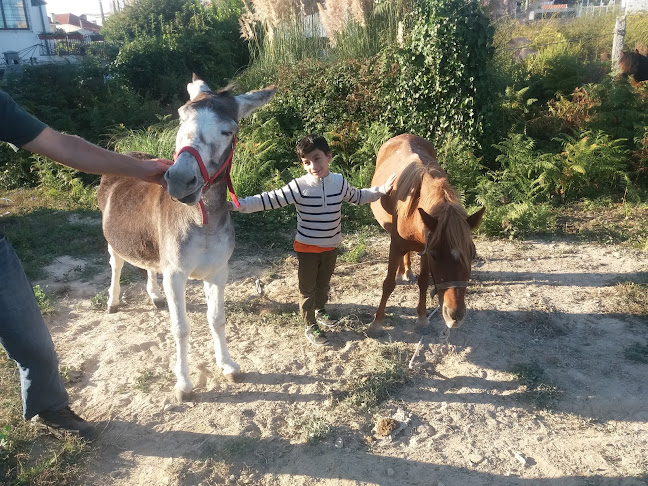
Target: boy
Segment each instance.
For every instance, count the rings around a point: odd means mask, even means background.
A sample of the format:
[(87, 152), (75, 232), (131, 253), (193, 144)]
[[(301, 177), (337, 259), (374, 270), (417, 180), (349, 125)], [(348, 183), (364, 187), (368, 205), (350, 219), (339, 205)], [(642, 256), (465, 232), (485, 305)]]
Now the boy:
[(280, 189), (240, 199), (240, 207), (229, 206), (231, 210), (248, 213), (279, 208), (294, 204), (297, 210), (297, 232), (295, 236), (294, 247), (298, 257), (298, 274), (300, 298), (300, 313), (305, 323), (305, 336), (313, 344), (322, 346), (329, 343), (320, 326), (330, 328), (336, 323), (328, 317), (324, 309), (327, 302), (331, 279), (335, 266), (339, 245), (342, 239), (341, 224), (341, 201), (357, 204), (370, 203), (389, 193), (397, 175), (392, 175), (384, 185), (365, 189), (357, 189), (351, 186), (343, 176), (329, 171), (332, 153), (325, 138), (311, 134), (300, 140), (297, 145), (297, 154), (307, 174), (292, 181)]

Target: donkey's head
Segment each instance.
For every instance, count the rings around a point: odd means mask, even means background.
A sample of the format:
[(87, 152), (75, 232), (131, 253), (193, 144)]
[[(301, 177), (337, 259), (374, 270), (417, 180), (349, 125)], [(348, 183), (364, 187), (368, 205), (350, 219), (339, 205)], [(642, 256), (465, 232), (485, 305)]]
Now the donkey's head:
[[(176, 160), (165, 175), (168, 191), (171, 196), (186, 204), (193, 205), (200, 201), (204, 185), (221, 170), (233, 151), (239, 120), (251, 114), (259, 107), (269, 101), (276, 91), (274, 86), (236, 96), (225, 90), (213, 93), (205, 82), (194, 75), (192, 83), (187, 86), (190, 97), (189, 101), (179, 109), (180, 125), (176, 139)], [(204, 169), (199, 165), (204, 162)]]

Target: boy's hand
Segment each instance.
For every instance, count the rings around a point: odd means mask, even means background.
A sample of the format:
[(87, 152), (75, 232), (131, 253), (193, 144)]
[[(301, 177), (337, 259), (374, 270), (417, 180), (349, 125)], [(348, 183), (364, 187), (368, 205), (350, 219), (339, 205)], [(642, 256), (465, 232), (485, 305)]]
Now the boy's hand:
[(233, 202), (228, 200), (227, 203), (227, 209), (230, 211), (238, 211), (239, 209), (233, 203)]
[(392, 173), (389, 177), (386, 182), (382, 187), (382, 191), (384, 194), (388, 194), (392, 191), (394, 183), (397, 177), (397, 173)]

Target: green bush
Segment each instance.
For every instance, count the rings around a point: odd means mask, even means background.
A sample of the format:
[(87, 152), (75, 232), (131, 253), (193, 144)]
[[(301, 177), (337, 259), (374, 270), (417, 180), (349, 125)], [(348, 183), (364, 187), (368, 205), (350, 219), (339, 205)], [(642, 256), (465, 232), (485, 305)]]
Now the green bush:
[(138, 34), (121, 47), (113, 65), (114, 73), (141, 95), (153, 98), (165, 104), (169, 103), (180, 104), (186, 97), (186, 84), (190, 81), (192, 72), (205, 79), (209, 79), (215, 89), (224, 87), (239, 69), (248, 64), (248, 50), (238, 33), (238, 23), (233, 11), (220, 11), (216, 7), (206, 8), (195, 2), (184, 2), (183, 9), (171, 22), (164, 17), (154, 20), (160, 24), (147, 35)]
[(419, 0), (416, 4), (415, 23), (405, 49), (398, 52), (397, 56), (400, 72), (396, 88), (390, 96), (389, 117), (397, 131), (415, 133), (428, 139), (437, 145), (449, 136), (459, 136), (475, 142), (481, 131), (481, 113), (489, 95), (488, 65), (493, 55), (493, 29), (485, 12), (477, 0), (443, 0), (433, 1)]

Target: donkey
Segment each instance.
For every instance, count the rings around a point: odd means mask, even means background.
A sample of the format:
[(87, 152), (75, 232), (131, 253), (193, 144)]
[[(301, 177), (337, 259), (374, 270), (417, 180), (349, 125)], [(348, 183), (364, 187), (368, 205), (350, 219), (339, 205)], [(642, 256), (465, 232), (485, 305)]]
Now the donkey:
[[(214, 344), (216, 361), (226, 378), (235, 381), (239, 378), (240, 368), (229, 355), (225, 336), (224, 289), (228, 275), (228, 261), (234, 249), (235, 237), (226, 199), (226, 190), (228, 186), (235, 202), (229, 173), (238, 129), (238, 122), (269, 101), (276, 91), (274, 86), (236, 96), (225, 90), (213, 93), (206, 83), (195, 76), (187, 88), (191, 99), (179, 109), (180, 123), (176, 139), (175, 163), (166, 172), (167, 191), (157, 185), (125, 177), (103, 175), (98, 191), (98, 203), (103, 215), (102, 226), (107, 241), (112, 271), (108, 302), (108, 313), (116, 312), (119, 304), (120, 274), (125, 261), (147, 270), (147, 293), (158, 308), (165, 306), (157, 284), (157, 274), (162, 273), (171, 322), (171, 328), (176, 345), (175, 394), (179, 401), (189, 400), (193, 386), (189, 376), (188, 359), (188, 340), (190, 333), (190, 323), (187, 316), (185, 294), (187, 280), (191, 278), (203, 280), (207, 304), (207, 316)], [(134, 153), (137, 158), (151, 158), (148, 154)]]

